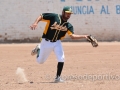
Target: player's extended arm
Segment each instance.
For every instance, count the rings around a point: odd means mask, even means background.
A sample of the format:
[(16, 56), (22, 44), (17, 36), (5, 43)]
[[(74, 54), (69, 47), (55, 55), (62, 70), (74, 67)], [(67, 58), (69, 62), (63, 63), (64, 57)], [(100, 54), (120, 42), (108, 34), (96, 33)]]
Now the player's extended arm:
[(30, 27), (32, 30), (35, 30), (40, 20), (41, 21), (42, 20), (42, 16), (40, 15)]
[(72, 34), (69, 36), (73, 39), (79, 39), (86, 38), (86, 40), (88, 35), (80, 35)]

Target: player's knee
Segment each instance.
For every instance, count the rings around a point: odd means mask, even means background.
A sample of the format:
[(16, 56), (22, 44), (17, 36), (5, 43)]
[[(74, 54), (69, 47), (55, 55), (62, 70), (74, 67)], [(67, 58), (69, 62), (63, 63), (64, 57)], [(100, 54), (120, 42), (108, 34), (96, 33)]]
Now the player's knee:
[(37, 59), (37, 61), (39, 64), (43, 64), (44, 62), (44, 60)]
[(36, 61), (40, 64), (41, 64), (45, 63), (42, 61), (38, 61), (38, 60)]
[(43, 64), (45, 62), (38, 62), (39, 64)]

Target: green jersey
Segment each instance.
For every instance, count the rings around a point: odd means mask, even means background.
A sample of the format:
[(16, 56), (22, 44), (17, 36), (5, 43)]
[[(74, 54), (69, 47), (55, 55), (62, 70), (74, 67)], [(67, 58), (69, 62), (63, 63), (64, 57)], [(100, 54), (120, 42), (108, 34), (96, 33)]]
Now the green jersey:
[(68, 34), (69, 35), (74, 34), (73, 27), (69, 22), (65, 21), (63, 21), (61, 15), (53, 13), (45, 13), (41, 14), (42, 16), (42, 21), (48, 22), (47, 23), (45, 27), (45, 29), (43, 33), (42, 38), (44, 38), (48, 39), (52, 41), (55, 41), (63, 39), (65, 36), (67, 32)]

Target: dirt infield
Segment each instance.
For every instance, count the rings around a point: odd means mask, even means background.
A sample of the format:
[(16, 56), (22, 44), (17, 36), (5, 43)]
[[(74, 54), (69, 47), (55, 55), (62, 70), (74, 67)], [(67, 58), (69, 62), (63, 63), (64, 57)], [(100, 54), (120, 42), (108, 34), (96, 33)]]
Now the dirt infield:
[[(38, 64), (35, 59), (35, 56), (31, 56), (30, 53), (32, 49), (36, 46), (36, 42), (35, 44), (0, 44), (0, 90), (120, 90), (120, 43), (118, 42), (109, 42), (99, 43), (99, 47), (97, 48), (93, 48), (90, 43), (81, 43), (63, 42), (63, 46), (65, 54), (65, 63), (64, 68), (62, 74), (62, 78), (66, 81), (63, 83), (53, 83), (56, 72), (57, 65), (57, 61), (53, 51), (47, 60), (44, 64)], [(16, 75), (16, 71), (18, 67), (19, 67), (23, 68), (25, 73), (28, 80), (29, 81), (22, 84), (18, 83), (18, 79)]]

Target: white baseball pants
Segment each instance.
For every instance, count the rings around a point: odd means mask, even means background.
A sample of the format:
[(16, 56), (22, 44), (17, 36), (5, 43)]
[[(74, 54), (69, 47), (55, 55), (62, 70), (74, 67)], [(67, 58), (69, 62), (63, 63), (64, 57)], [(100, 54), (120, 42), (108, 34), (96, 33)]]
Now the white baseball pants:
[(56, 40), (58, 41), (54, 42), (47, 41), (43, 38), (40, 44), (39, 43), (40, 47), (40, 52), (38, 57), (37, 58), (37, 62), (41, 64), (45, 62), (52, 51), (54, 51), (55, 54), (57, 58), (58, 62), (64, 62), (64, 57), (65, 59), (64, 53), (61, 42), (61, 40)]

